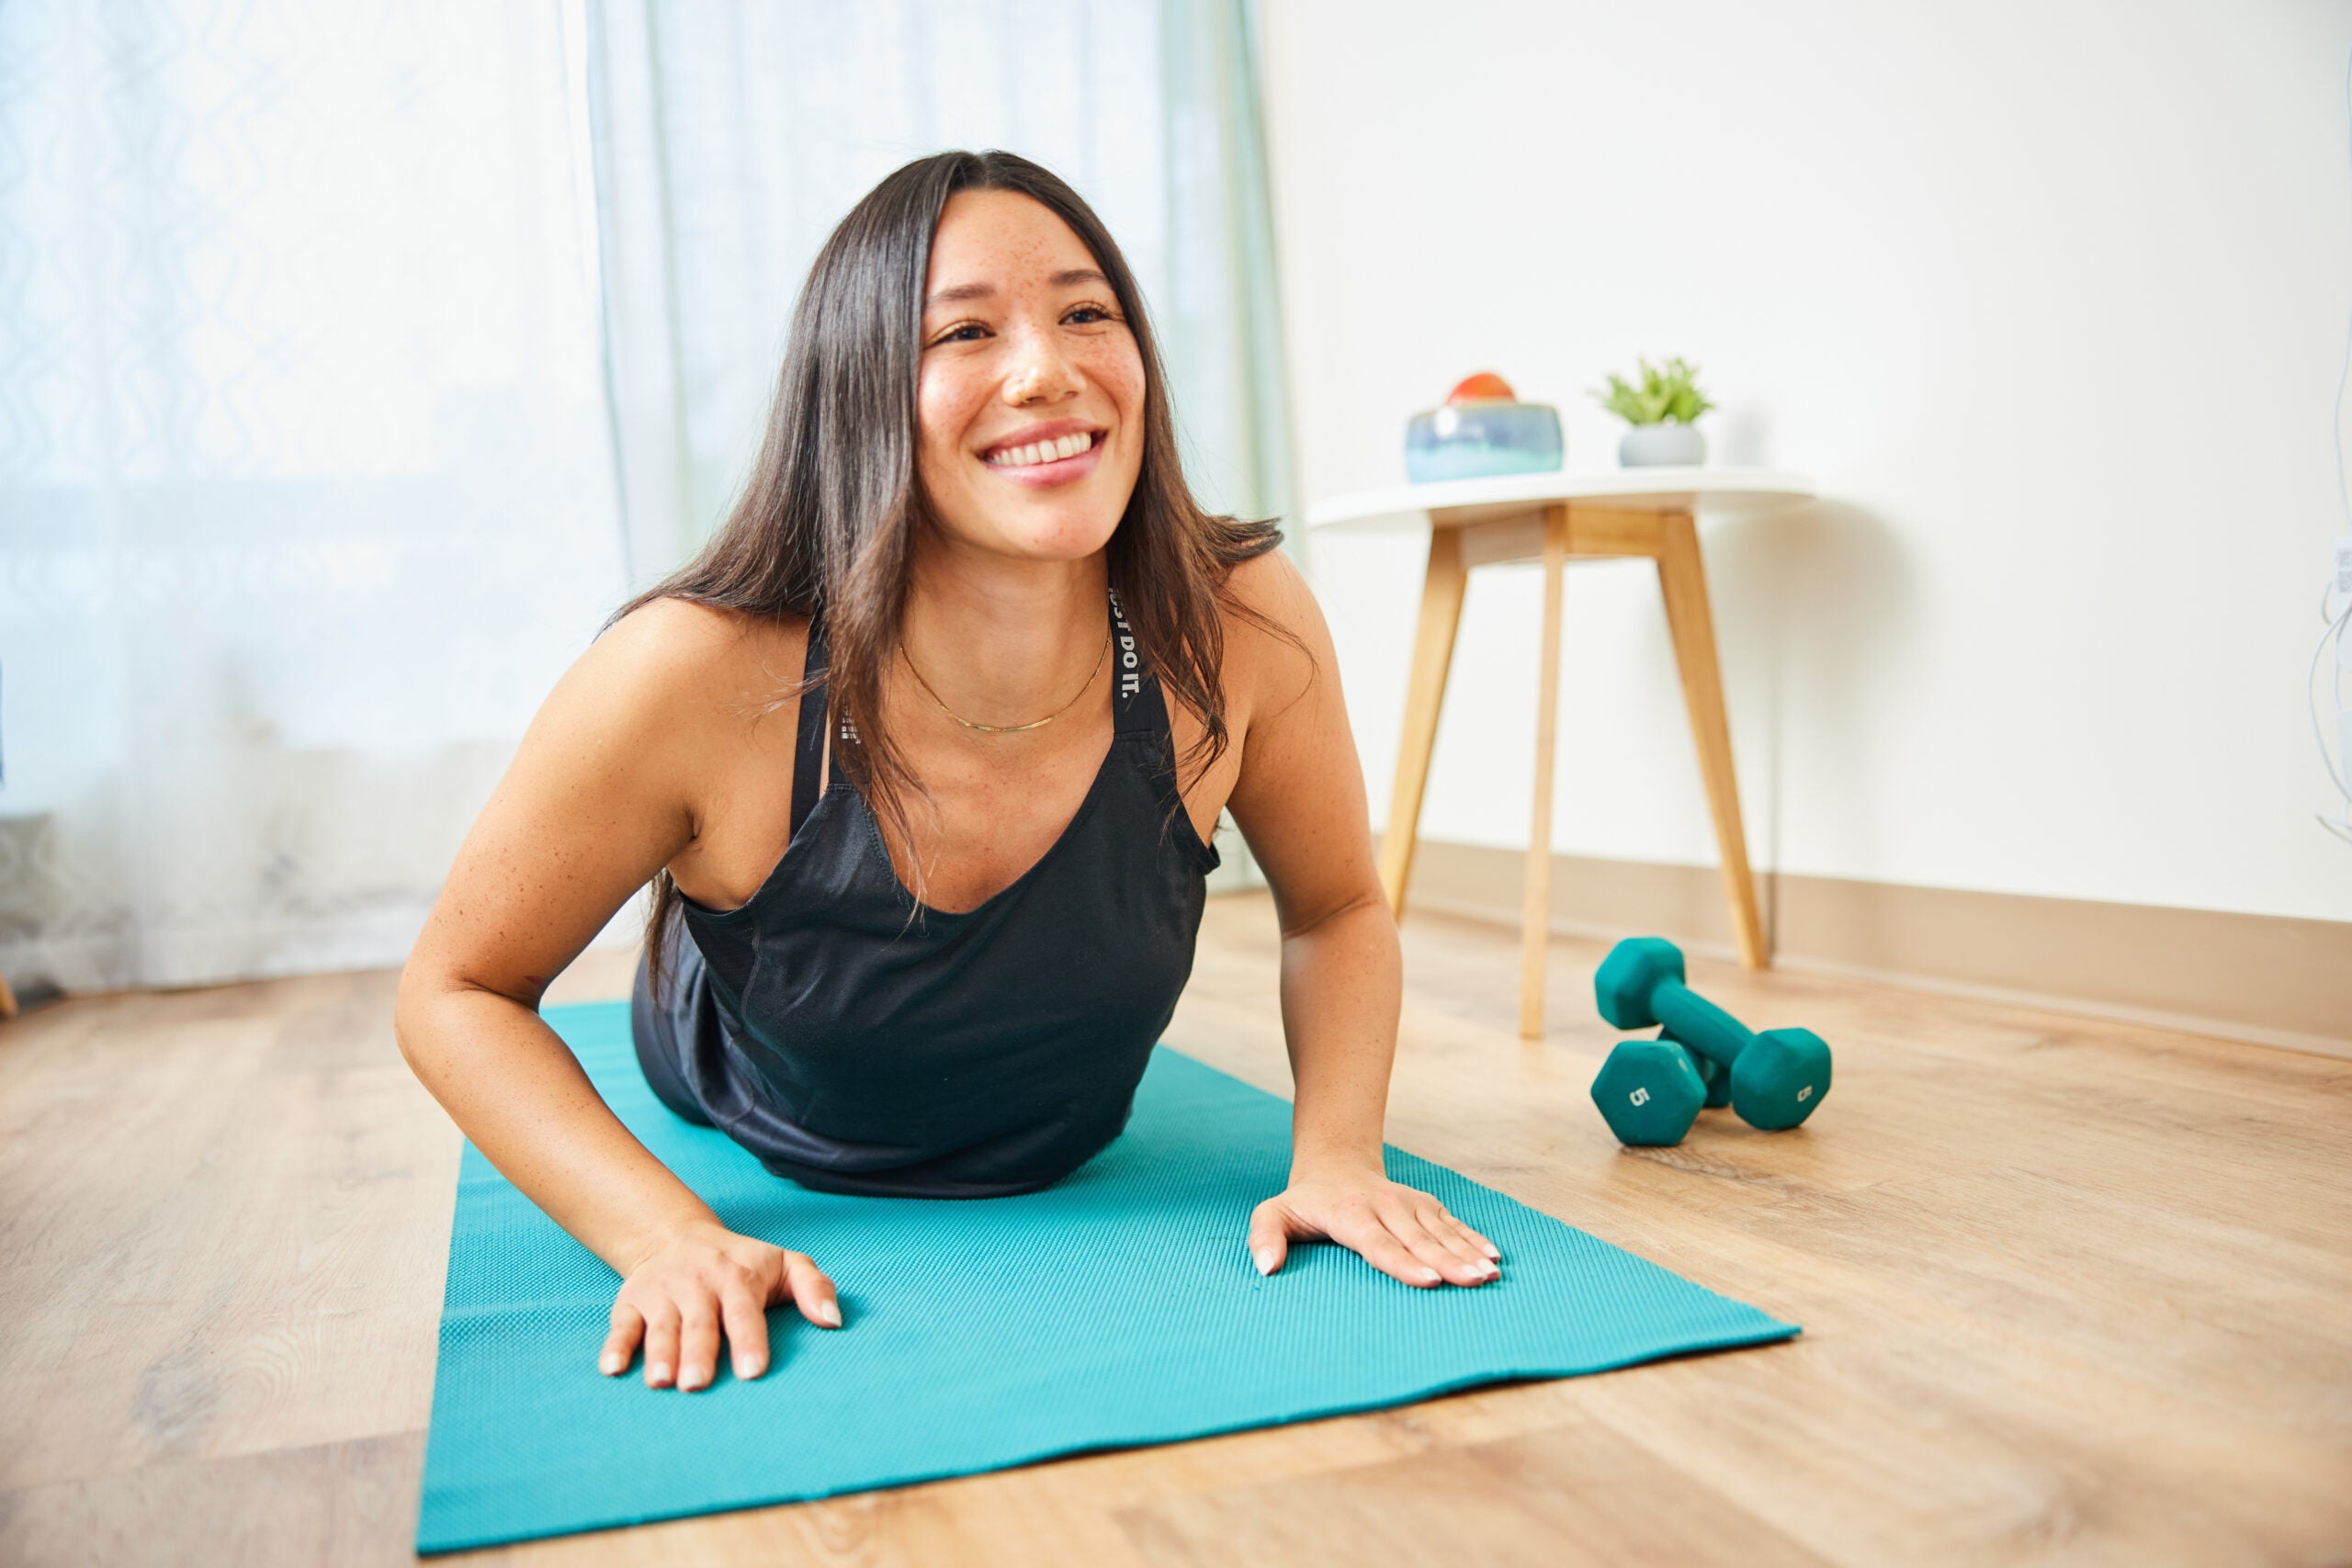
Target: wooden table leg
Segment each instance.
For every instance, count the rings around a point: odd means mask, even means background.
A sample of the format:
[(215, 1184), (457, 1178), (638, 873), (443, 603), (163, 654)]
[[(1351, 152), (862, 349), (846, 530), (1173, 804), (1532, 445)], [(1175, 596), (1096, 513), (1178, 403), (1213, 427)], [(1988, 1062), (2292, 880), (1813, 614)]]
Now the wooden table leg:
[(1395, 784), (1379, 852), (1379, 874), (1393, 917), (1401, 917), (1417, 838), (1418, 823), (1468, 576), (1458, 528), (1433, 528), (1398, 750)]
[(1564, 571), (1568, 542), (1567, 508), (1556, 505), (1546, 509), (1544, 529), (1544, 609), (1540, 639), (1539, 690), (1535, 748), (1534, 793), (1522, 905), (1522, 975), (1520, 1032), (1524, 1039), (1537, 1039), (1543, 1031), (1552, 863), (1552, 813), (1555, 774)]
[(1719, 848), (1724, 883), (1743, 966), (1761, 970), (1766, 961), (1756, 896), (1746, 848), (1710, 609), (1693, 518), (1687, 513), (1664, 517), (1657, 568), (1689, 715)]

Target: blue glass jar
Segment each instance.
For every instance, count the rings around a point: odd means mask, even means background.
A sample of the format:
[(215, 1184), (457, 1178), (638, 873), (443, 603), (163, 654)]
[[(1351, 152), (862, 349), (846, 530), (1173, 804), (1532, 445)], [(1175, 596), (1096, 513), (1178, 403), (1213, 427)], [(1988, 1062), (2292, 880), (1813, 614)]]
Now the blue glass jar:
[(1480, 400), (1449, 404), (1414, 416), (1408, 425), (1406, 457), (1408, 478), (1415, 483), (1559, 469), (1564, 461), (1564, 440), (1557, 411), (1550, 405), (1498, 400)]

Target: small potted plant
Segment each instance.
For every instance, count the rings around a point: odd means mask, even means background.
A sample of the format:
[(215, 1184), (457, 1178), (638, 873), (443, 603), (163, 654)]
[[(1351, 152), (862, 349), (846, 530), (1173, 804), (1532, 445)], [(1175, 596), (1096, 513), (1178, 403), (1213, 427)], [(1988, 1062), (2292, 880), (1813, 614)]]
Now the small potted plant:
[(1606, 395), (1595, 390), (1592, 395), (1632, 426), (1621, 440), (1619, 454), (1621, 467), (1697, 466), (1705, 460), (1705, 440), (1691, 422), (1715, 406), (1694, 385), (1695, 370), (1678, 356), (1668, 360), (1662, 372), (1641, 358), (1642, 384), (1638, 389), (1613, 373), (1609, 376), (1610, 389)]

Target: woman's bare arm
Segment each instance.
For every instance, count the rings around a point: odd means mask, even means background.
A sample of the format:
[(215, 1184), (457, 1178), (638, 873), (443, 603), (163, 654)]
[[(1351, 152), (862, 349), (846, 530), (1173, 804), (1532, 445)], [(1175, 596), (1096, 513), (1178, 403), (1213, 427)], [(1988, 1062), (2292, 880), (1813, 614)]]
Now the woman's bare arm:
[(1286, 1042), (1295, 1077), (1294, 1151), (1289, 1190), (1253, 1215), (1250, 1246), (1265, 1272), (1280, 1265), (1291, 1237), (1329, 1236), (1408, 1284), (1478, 1284), (1495, 1276), (1493, 1245), (1449, 1215), (1436, 1198), (1386, 1179), (1382, 1157), (1383, 1124), (1401, 1002), (1401, 963), (1396, 929), (1376, 875), (1360, 761), (1351, 737), (1328, 627), (1305, 582), (1285, 558), (1269, 554), (1238, 569), (1235, 581), (1245, 601), (1297, 638), (1296, 647), (1260, 631), (1248, 631), (1249, 653), (1232, 664), (1248, 685), (1250, 714), (1238, 775), (1227, 805), (1272, 888), (1283, 935), (1281, 996)]
[(501, 1173), (625, 1279), (604, 1364), (621, 1371), (643, 1335), (648, 1382), (700, 1387), (714, 1371), (720, 1328), (736, 1347), (739, 1375), (754, 1375), (765, 1363), (764, 1306), (789, 1295), (813, 1321), (839, 1320), (831, 1285), (805, 1258), (729, 1234), (710, 1210), (620, 1123), (536, 1010), (545, 987), (643, 884), (695, 837), (694, 784), (739, 717), (710, 678), (736, 628), (697, 606), (662, 602), (632, 615), (600, 639), (556, 685), (464, 845), (403, 973), (394, 1021), (401, 1051), (419, 1077)]

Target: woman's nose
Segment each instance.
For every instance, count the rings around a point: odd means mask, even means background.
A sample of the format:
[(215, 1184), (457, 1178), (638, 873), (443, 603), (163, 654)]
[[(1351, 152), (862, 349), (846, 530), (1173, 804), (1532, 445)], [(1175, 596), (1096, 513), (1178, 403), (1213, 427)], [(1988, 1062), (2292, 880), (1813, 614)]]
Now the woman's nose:
[(1081, 378), (1053, 332), (1024, 331), (1015, 341), (1013, 361), (1004, 383), (1004, 395), (1009, 402), (1023, 404), (1056, 400), (1081, 390)]

